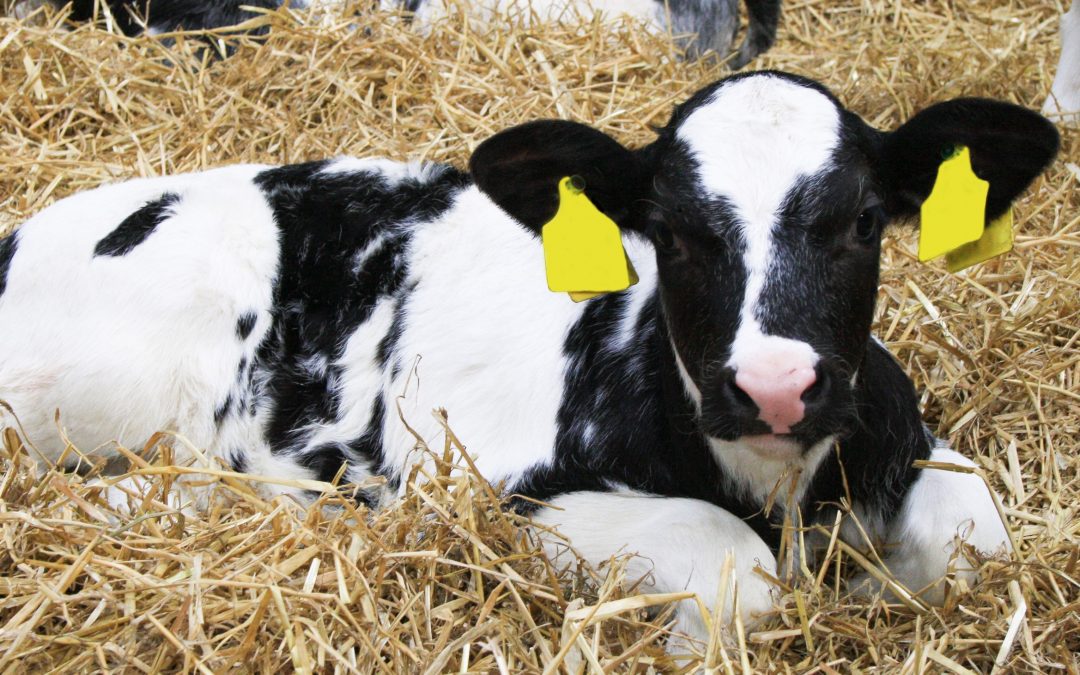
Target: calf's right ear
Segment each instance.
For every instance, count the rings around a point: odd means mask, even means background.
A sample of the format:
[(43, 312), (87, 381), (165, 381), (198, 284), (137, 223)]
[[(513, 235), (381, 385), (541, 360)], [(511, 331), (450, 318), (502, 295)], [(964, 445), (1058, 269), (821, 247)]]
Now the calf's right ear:
[(586, 194), (592, 203), (620, 226), (632, 229), (633, 202), (643, 195), (643, 187), (648, 179), (644, 164), (638, 154), (626, 148), (609, 136), (586, 125), (568, 121), (546, 120), (526, 123), (498, 133), (479, 145), (470, 160), (470, 171), (478, 187), (502, 209), (536, 234), (555, 214), (559, 206), (558, 185), (563, 177), (578, 176), (584, 180)]
[(886, 189), (886, 208), (894, 218), (914, 215), (931, 192), (940, 163), (958, 146), (969, 147), (973, 172), (989, 183), (986, 210), (987, 223), (1000, 216), (1017, 196), (1049, 165), (1058, 151), (1059, 136), (1052, 123), (1036, 113), (1012, 104), (987, 99), (961, 98), (934, 105), (920, 112), (896, 130), (885, 135), (879, 172)]

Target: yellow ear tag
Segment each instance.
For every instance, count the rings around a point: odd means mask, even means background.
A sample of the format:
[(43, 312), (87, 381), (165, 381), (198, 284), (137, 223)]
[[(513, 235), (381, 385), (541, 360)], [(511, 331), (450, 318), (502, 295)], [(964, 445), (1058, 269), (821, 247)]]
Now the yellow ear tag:
[(1013, 217), (1011, 208), (987, 226), (982, 236), (976, 241), (963, 245), (955, 250), (948, 253), (946, 257), (947, 268), (949, 272), (954, 273), (981, 262), (1008, 252), (1013, 248)]
[(981, 237), (985, 224), (985, 207), (989, 183), (977, 177), (971, 168), (970, 153), (968, 147), (960, 147), (959, 151), (941, 163), (932, 192), (922, 205), (919, 246), (919, 261), (926, 261), (941, 256)]
[(638, 277), (624, 250), (618, 226), (594, 206), (585, 194), (580, 179), (565, 177), (559, 183), (559, 207), (557, 213), (542, 229), (542, 238), (548, 287), (553, 292), (568, 292), (575, 303), (604, 293), (624, 290), (638, 281)]

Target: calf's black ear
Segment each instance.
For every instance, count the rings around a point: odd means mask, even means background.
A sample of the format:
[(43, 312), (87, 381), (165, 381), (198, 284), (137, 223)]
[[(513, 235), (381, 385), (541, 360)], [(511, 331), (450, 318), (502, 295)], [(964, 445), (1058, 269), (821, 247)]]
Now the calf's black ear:
[(1049, 165), (1058, 151), (1060, 137), (1053, 125), (1039, 114), (1018, 106), (998, 101), (975, 98), (960, 98), (934, 105), (918, 113), (895, 131), (885, 134), (878, 172), (886, 192), (886, 208), (893, 217), (913, 216), (931, 192), (939, 165), (955, 146), (968, 146), (975, 175), (989, 182), (986, 215), (988, 222), (1000, 216), (1017, 196)]
[(568, 121), (547, 120), (526, 123), (498, 133), (479, 145), (470, 160), (470, 171), (479, 188), (501, 208), (535, 233), (556, 214), (558, 206), (558, 183), (565, 176), (580, 176), (584, 181), (586, 194), (595, 206), (622, 227), (634, 228), (631, 216), (633, 202), (642, 196), (647, 179), (644, 165), (638, 154), (626, 148), (609, 136), (586, 125)]

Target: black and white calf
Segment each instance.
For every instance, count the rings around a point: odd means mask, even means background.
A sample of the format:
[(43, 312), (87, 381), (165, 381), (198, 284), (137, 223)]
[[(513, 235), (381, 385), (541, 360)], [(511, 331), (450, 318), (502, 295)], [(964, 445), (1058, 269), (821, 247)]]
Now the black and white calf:
[[(110, 456), (166, 427), (238, 471), (277, 477), (360, 480), (377, 473), (389, 479), (382, 492), (363, 495), (373, 503), (393, 497), (419, 455), (398, 413), (431, 442), (441, 431), (430, 410), (443, 406), (485, 477), (515, 493), (549, 502), (534, 518), (560, 527), (584, 556), (597, 563), (620, 551), (640, 554), (634, 569), (656, 590), (690, 589), (712, 604), (724, 555), (734, 550), (746, 618), (770, 608), (770, 585), (749, 570), (757, 564), (775, 573), (776, 524), (789, 503), (826, 522), (846, 495), (872, 536), (888, 545), (888, 568), (913, 590), (931, 586), (945, 573), (958, 534), (988, 553), (1009, 545), (984, 484), (973, 475), (912, 468), (918, 458), (972, 465), (932, 437), (921, 421), (913, 386), (886, 349), (870, 337), (883, 226), (914, 213), (927, 195), (944, 152), (956, 143), (970, 147), (975, 171), (989, 181), (988, 217), (1001, 214), (1055, 155), (1059, 138), (1051, 125), (1036, 113), (990, 100), (958, 99), (930, 107), (893, 132), (875, 131), (812, 80), (762, 71), (715, 82), (678, 107), (654, 143), (633, 151), (590, 127), (566, 121), (537, 121), (501, 132), (477, 147), (468, 174), (449, 166), (347, 158), (278, 167), (248, 165), (107, 186), (58, 201), (0, 243), (0, 397), (12, 405), (35, 448), (55, 460), (65, 448), (55, 428), (55, 410), (76, 447)], [(588, 197), (618, 223), (642, 281), (628, 290), (579, 303), (546, 290), (539, 228), (555, 213), (558, 181), (569, 174), (584, 178)], [(679, 612), (680, 629), (700, 636), (705, 626), (690, 605)], [(778, 484), (794, 489), (767, 516), (762, 506)], [(938, 583), (924, 597), (941, 598)]]
[[(257, 9), (275, 10), (286, 4), (296, 9), (303, 10), (311, 7), (340, 6), (343, 0), (59, 0), (25, 0), (22, 4), (29, 8), (33, 6), (48, 3), (58, 8), (70, 5), (70, 19), (79, 22), (91, 21), (106, 8), (119, 30), (130, 37), (144, 33), (156, 34), (178, 30), (200, 30), (235, 26), (258, 16)], [(265, 28), (259, 28), (256, 33), (265, 32)]]
[[(733, 47), (739, 23), (739, 0), (466, 0), (460, 4), (481, 17), (530, 11), (542, 19), (555, 19), (575, 12), (586, 19), (596, 13), (612, 18), (622, 15), (630, 15), (641, 19), (651, 28), (661, 32), (695, 36), (688, 45), (688, 54), (699, 55), (709, 51), (726, 56)], [(154, 34), (180, 29), (195, 30), (233, 26), (258, 15), (251, 8), (276, 9), (288, 3), (294, 9), (331, 9), (345, 5), (344, 0), (104, 0), (118, 26), (127, 35), (137, 35), (145, 31)], [(745, 0), (749, 19), (747, 33), (732, 62), (732, 68), (740, 68), (774, 43), (780, 14), (780, 0)], [(378, 5), (387, 11), (402, 10), (410, 12), (417, 23), (426, 24), (447, 13), (448, 0), (379, 0)], [(57, 7), (72, 4), (72, 20), (85, 21), (93, 18), (96, 4), (102, 4), (100, 0), (47, 0)]]

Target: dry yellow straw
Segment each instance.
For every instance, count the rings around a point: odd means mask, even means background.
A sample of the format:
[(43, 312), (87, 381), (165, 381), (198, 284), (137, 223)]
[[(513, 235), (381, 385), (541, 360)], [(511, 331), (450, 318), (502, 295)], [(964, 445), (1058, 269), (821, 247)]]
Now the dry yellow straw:
[[(260, 498), (246, 479), (216, 467), (185, 479), (215, 481), (223, 498), (202, 512), (184, 515), (166, 507), (159, 490), (182, 472), (152, 462), (137, 469), (158, 491), (133, 515), (112, 514), (98, 491), (78, 476), (34, 473), (34, 453), (14, 430), (3, 433), (0, 485), (0, 668), (25, 672), (137, 671), (474, 672), (566, 672), (571, 652), (582, 669), (642, 673), (676, 666), (663, 652), (665, 609), (684, 595), (644, 596), (583, 569), (554, 570), (457, 451), (457, 472), (436, 461), (396, 507), (374, 515), (327, 492), (316, 510)], [(177, 34), (173, 48), (151, 40), (127, 40), (85, 27), (66, 33), (44, 18), (28, 25), (0, 19), (0, 234), (64, 195), (125, 177), (195, 170), (232, 162), (293, 162), (345, 153), (466, 163), (471, 148), (499, 129), (532, 119), (560, 116), (591, 123), (631, 146), (649, 142), (676, 102), (725, 72), (716, 63), (679, 61), (670, 42), (633, 26), (486, 28), (454, 20), (422, 34), (360, 2), (354, 15), (310, 27), (289, 11), (266, 14), (271, 36), (259, 43), (218, 36), (236, 49), (229, 59), (200, 65), (200, 39)], [(978, 585), (953, 584), (946, 607), (927, 611), (913, 595), (896, 605), (848, 597), (839, 575), (877, 566), (876, 558), (826, 532), (827, 550), (813, 575), (795, 574), (769, 623), (736, 627), (732, 642), (705, 649), (709, 664), (723, 671), (790, 672), (1080, 672), (1080, 192), (1078, 132), (1063, 136), (1062, 158), (1018, 202), (1016, 251), (957, 276), (915, 261), (913, 229), (894, 228), (885, 247), (876, 328), (920, 388), (930, 427), (975, 461), (995, 491), (1019, 552), (1012, 560), (988, 560)], [(820, 79), (870, 122), (885, 129), (942, 97), (983, 94), (1039, 108), (1057, 63), (1057, 2), (954, 0), (947, 2), (794, 0), (785, 2), (779, 44), (754, 66), (786, 69)], [(327, 486), (265, 475), (318, 491)]]

